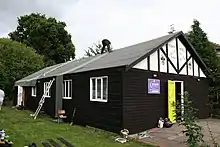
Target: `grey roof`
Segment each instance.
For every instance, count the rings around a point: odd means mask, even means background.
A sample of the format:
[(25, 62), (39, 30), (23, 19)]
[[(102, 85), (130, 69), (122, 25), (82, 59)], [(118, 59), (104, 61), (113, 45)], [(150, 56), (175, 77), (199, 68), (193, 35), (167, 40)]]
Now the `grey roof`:
[(149, 52), (158, 47), (158, 45), (160, 45), (168, 40), (177, 34), (176, 32), (175, 34), (171, 34), (158, 38), (145, 42), (130, 46), (121, 49), (117, 49), (112, 52), (108, 53), (104, 56), (98, 60), (96, 60), (93, 62), (84, 66), (81, 68), (74, 71), (68, 73), (72, 73), (83, 72), (93, 70), (108, 68), (114, 67), (127, 66), (133, 63), (133, 62)]
[(30, 75), (19, 80), (15, 82), (15, 86), (21, 85), (22, 86), (32, 86), (36, 84), (36, 80), (45, 73), (49, 72), (55, 68), (62, 65), (64, 63), (60, 64), (59, 64), (44, 68)]
[(101, 55), (99, 55), (97, 56), (88, 57), (77, 60), (70, 61), (66, 64), (58, 68), (57, 69), (50, 72), (49, 72), (43, 76), (39, 77), (42, 78), (44, 78), (57, 76), (62, 75), (66, 73), (69, 73), (67, 72), (73, 70), (83, 64), (85, 64), (90, 61), (97, 58), (99, 56)]
[(83, 72), (100, 69), (125, 66), (127, 67), (135, 65), (137, 63), (147, 55), (151, 54), (153, 52), (175, 37), (179, 35), (183, 35), (184, 36), (183, 32), (179, 32), (171, 34), (165, 36), (150, 40), (149, 41), (130, 46), (120, 49), (113, 50), (112, 52), (94, 56), (92, 57), (83, 58), (78, 60), (68, 61), (68, 62), (48, 67), (37, 72), (18, 81), (17, 81), (15, 85), (28, 86), (32, 86), (36, 83), (36, 79), (39, 79), (48, 77), (52, 77), (66, 74)]
[(94, 56), (92, 57), (83, 58), (79, 60), (74, 61), (70, 61), (66, 64), (49, 73), (44, 76), (39, 77), (39, 78), (43, 78), (56, 76), (61, 75), (72, 73), (76, 73), (94, 70), (107, 68), (123, 66), (129, 65), (135, 60), (139, 58), (156, 47), (160, 44), (166, 41), (171, 38), (175, 34), (171, 34), (162, 37), (145, 42), (134, 45), (120, 49), (117, 49), (112, 52)]

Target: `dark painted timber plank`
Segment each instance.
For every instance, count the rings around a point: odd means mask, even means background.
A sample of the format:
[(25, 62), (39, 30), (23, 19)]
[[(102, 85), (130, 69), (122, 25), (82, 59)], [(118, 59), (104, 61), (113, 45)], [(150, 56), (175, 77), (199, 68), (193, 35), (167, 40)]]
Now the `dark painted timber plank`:
[(57, 138), (59, 141), (66, 145), (66, 147), (74, 147), (74, 146), (63, 138)]
[(61, 147), (61, 145), (60, 145), (52, 139), (48, 139), (49, 142), (55, 147)]
[(51, 145), (47, 142), (42, 142), (43, 147), (51, 147)]

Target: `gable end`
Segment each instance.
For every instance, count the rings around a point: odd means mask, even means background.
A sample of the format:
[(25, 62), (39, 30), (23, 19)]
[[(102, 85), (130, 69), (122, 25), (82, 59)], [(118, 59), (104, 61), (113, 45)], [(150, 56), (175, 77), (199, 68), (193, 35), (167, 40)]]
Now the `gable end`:
[[(161, 47), (152, 50), (148, 53), (142, 56), (142, 57), (146, 57), (144, 59), (140, 58), (135, 61), (139, 61), (136, 65), (132, 66), (132, 68), (136, 68), (146, 70), (162, 72), (174, 74), (185, 75), (193, 76), (198, 77), (206, 77), (206, 76), (203, 71), (207, 69), (207, 68), (192, 46), (188, 41), (184, 35), (183, 33), (177, 35), (169, 39), (165, 42), (163, 44), (159, 45)], [(143, 59), (140, 61), (138, 60)]]

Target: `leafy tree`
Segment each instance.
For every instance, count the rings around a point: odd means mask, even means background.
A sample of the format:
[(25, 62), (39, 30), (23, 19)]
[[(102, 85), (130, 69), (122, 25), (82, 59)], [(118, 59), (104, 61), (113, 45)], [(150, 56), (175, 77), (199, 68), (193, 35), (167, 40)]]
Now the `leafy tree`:
[(13, 86), (15, 82), (16, 81), (38, 70), (43, 67), (43, 57), (34, 52), (36, 51), (35, 50), (21, 43), (14, 41), (10, 40), (12, 39), (1, 38), (0, 41), (0, 53), (1, 51), (0, 58), (0, 88), (4, 89), (6, 96), (12, 96)]
[(18, 25), (16, 30), (10, 33), (9, 34), (9, 35), (11, 39), (16, 41), (21, 42), (35, 49), (40, 55), (44, 55), (44, 61), (46, 65), (50, 65), (67, 61), (71, 58), (74, 59), (75, 57), (75, 48), (71, 40), (71, 36), (65, 29), (66, 25), (65, 22), (58, 21), (54, 18), (50, 17), (48, 18), (44, 15), (37, 13), (33, 13), (29, 15), (25, 15), (18, 18)]
[[(101, 54), (102, 48), (103, 47), (101, 43), (100, 42), (96, 43), (98, 44), (94, 43), (94, 46), (90, 47), (88, 47), (89, 49), (85, 51), (85, 56), (89, 56), (87, 57), (94, 56), (100, 54)], [(104, 50), (104, 54), (106, 52), (108, 52), (107, 48), (105, 48)], [(112, 48), (109, 50), (112, 51)]]
[(203, 138), (204, 136), (202, 133), (202, 128), (199, 124), (198, 126), (198, 119), (196, 116), (198, 111), (199, 110), (194, 108), (192, 101), (189, 100), (189, 95), (187, 91), (185, 91), (183, 96), (184, 102), (184, 113), (180, 113), (182, 112), (182, 106), (180, 102), (178, 102), (175, 104), (173, 104), (177, 106), (176, 107), (175, 114), (181, 114), (181, 116), (177, 116), (177, 118), (182, 119), (182, 121), (178, 122), (180, 126), (183, 126), (184, 128), (182, 131), (185, 135), (187, 138), (187, 145), (190, 147), (197, 147), (202, 143), (204, 142)]
[[(209, 69), (210, 73), (211, 71), (211, 76), (209, 73), (209, 78), (212, 78), (212, 81), (210, 81), (210, 89), (209, 93), (210, 97), (210, 104), (217, 101), (218, 96), (220, 92), (220, 61), (218, 55), (217, 57), (215, 46), (209, 41), (206, 33), (201, 29), (199, 21), (195, 20), (194, 20), (190, 30), (187, 35), (189, 40), (194, 47), (205, 63)], [(207, 74), (207, 71), (206, 72)]]

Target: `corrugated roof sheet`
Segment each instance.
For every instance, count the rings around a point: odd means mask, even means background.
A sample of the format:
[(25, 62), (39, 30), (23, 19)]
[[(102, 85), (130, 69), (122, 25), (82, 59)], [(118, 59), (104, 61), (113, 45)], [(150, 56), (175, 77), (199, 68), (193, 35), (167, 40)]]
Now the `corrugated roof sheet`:
[(52, 77), (56, 76), (61, 75), (65, 72), (75, 68), (81, 65), (82, 64), (83, 64), (97, 57), (98, 56), (94, 56), (92, 57), (88, 57), (77, 60), (70, 61), (66, 64), (60, 67), (55, 70), (53, 70), (53, 71), (46, 74), (44, 75), (46, 76), (41, 76), (40, 78)]
[(120, 49), (114, 50), (114, 51), (107, 54), (103, 57), (91, 63), (86, 65), (81, 68), (74, 71), (68, 73), (84, 72), (87, 71), (100, 69), (107, 68), (123, 66), (130, 65), (130, 64), (155, 48), (159, 45), (165, 42), (174, 36), (176, 34), (171, 34), (155, 39), (145, 42), (130, 46)]
[(83, 72), (88, 71), (107, 68), (123, 66), (125, 66), (129, 65), (144, 55), (157, 47), (161, 44), (165, 42), (177, 34), (178, 33), (174, 33), (145, 42), (130, 46), (120, 49), (113, 50), (112, 52), (99, 55), (91, 57), (83, 58), (79, 60), (75, 60), (60, 64), (45, 68), (16, 82), (16, 85), (22, 84), (25, 80), (27, 84), (29, 80), (33, 78), (36, 79), (56, 76), (64, 74), (75, 73)]
[(19, 85), (24, 86), (30, 86), (35, 85), (37, 79), (45, 73), (46, 73), (63, 64), (62, 62), (61, 64), (57, 64), (49, 67), (44, 68), (32, 74), (17, 81), (16, 80), (15, 86)]

